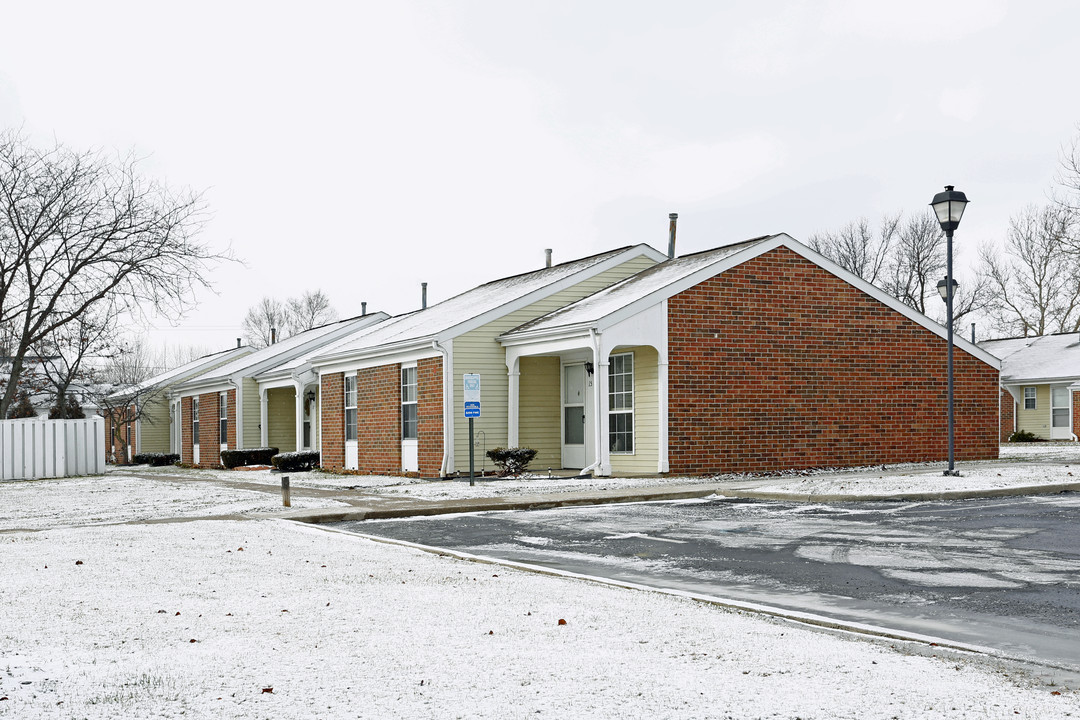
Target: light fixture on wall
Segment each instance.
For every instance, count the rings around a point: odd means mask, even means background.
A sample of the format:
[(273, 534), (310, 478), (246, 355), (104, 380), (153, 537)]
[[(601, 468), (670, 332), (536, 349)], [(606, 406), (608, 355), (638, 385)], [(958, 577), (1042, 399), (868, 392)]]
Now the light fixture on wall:
[(948, 455), (949, 467), (943, 474), (949, 476), (960, 475), (955, 469), (954, 455), (955, 438), (954, 406), (954, 375), (953, 352), (954, 296), (958, 285), (953, 277), (953, 233), (958, 226), (968, 201), (964, 193), (954, 190), (954, 186), (947, 185), (944, 192), (936, 193), (931, 203), (940, 225), (946, 236), (947, 271), (945, 280), (938, 283), (938, 289), (947, 305), (947, 330), (948, 352), (947, 364), (948, 384)]
[(591, 362), (585, 362), (585, 370), (589, 376), (593, 376), (594, 372), (594, 364)]
[(305, 393), (304, 398), (307, 406), (309, 406), (315, 402), (316, 396), (316, 392), (313, 390), (309, 390)]

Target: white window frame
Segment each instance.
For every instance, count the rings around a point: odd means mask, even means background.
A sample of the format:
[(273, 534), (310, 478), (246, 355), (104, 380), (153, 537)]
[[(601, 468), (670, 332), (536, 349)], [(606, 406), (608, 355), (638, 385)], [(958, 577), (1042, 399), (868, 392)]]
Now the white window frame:
[[(406, 441), (417, 441), (419, 421), (418, 412), (418, 376), (417, 365), (402, 365), (400, 376), (400, 389), (401, 401), (400, 420), (401, 440)], [(413, 435), (406, 434), (406, 406), (413, 406)], [(407, 376), (411, 376), (411, 383), (407, 382)], [(411, 398), (408, 397), (410, 388), (412, 389)]]
[(223, 392), (219, 394), (219, 421), (218, 425), (219, 433), (219, 443), (223, 449), (227, 449), (228, 439), (228, 392)]
[[(1024, 387), (1024, 411), (1037, 410), (1037, 388), (1033, 387)], [(1030, 407), (1029, 404), (1029, 399), (1030, 401)]]
[(192, 434), (193, 446), (197, 446), (200, 444), (199, 437), (200, 424), (199, 407), (199, 399), (196, 395), (192, 400)]
[[(344, 376), (343, 398), (344, 410), (343, 414), (344, 430), (344, 438), (346, 442), (357, 442), (358, 429), (357, 424), (358, 414), (357, 399), (358, 401), (357, 376), (354, 374)], [(352, 414), (352, 421), (351, 425), (352, 433), (352, 438), (349, 437), (350, 423), (350, 410)], [(350, 379), (352, 387), (350, 391)]]
[[(635, 386), (635, 372), (634, 353), (612, 354), (609, 359), (608, 372), (608, 444), (612, 455), (634, 455), (636, 451)], [(629, 434), (630, 450), (615, 450), (613, 440), (616, 433), (612, 431), (612, 424), (620, 417), (629, 418)], [(628, 389), (624, 384), (622, 389), (616, 390), (616, 377), (626, 378), (629, 383)], [(614, 407), (617, 397), (622, 399), (624, 403), (622, 407)], [(615, 368), (617, 364), (624, 367), (621, 372), (616, 372)], [(625, 363), (629, 360), (629, 371), (625, 371)], [(626, 431), (620, 431), (618, 435), (627, 435)]]

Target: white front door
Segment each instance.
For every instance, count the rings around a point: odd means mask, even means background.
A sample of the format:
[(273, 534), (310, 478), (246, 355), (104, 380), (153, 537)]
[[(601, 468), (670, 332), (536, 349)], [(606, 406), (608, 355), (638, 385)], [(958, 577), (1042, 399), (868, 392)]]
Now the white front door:
[(567, 468), (580, 469), (587, 466), (587, 445), (589, 437), (588, 426), (589, 409), (585, 363), (563, 365), (562, 392), (562, 467)]
[(1072, 439), (1071, 394), (1067, 387), (1051, 387), (1051, 413), (1052, 417), (1051, 430), (1051, 439)]

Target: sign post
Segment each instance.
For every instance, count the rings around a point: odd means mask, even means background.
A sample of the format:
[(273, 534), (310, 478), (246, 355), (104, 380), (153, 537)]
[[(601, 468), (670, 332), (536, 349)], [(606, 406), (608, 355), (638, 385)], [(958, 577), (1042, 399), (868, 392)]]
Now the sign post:
[(469, 448), (470, 486), (475, 486), (475, 466), (474, 453), (475, 449), (474, 436), (474, 419), (481, 416), (480, 375), (476, 373), (465, 373), (463, 379), (464, 417), (469, 419)]

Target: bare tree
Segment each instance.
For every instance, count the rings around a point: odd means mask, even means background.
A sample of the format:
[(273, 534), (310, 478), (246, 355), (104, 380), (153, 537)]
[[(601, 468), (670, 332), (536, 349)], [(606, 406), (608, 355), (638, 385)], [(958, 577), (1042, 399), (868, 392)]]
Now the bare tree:
[[(34, 148), (21, 133), (0, 132), (0, 325), (12, 332), (11, 376), (16, 381), (22, 372), (25, 357), (34, 345), (103, 302), (113, 302), (135, 316), (151, 310), (166, 316), (178, 316), (194, 304), (195, 288), (208, 286), (208, 268), (227, 257), (196, 241), (205, 217), (205, 203), (191, 191), (173, 192), (163, 184), (141, 177), (135, 156), (110, 157), (96, 151), (79, 152), (59, 144), (47, 149)], [(8, 382), (0, 401), (0, 416), (11, 403), (17, 382)]]
[(876, 232), (867, 218), (861, 218), (846, 225), (836, 232), (825, 232), (812, 235), (808, 242), (811, 248), (832, 260), (848, 271), (875, 285), (879, 284), (892, 251), (900, 221), (900, 215), (894, 217), (884, 216)]
[(938, 280), (944, 276), (946, 268), (945, 238), (933, 213), (925, 212), (907, 218), (903, 223), (897, 222), (896, 238), (890, 247), (891, 252), (885, 264), (887, 269), (881, 287), (899, 300), (924, 314), (928, 314), (927, 298), (939, 297), (936, 289)]
[(290, 336), (338, 320), (338, 314), (336, 310), (331, 307), (329, 299), (321, 289), (314, 291), (306, 291), (298, 298), (291, 298), (286, 301), (286, 320)]
[(288, 332), (285, 305), (276, 299), (269, 297), (264, 297), (254, 306), (247, 311), (242, 324), (242, 329), (246, 342), (253, 347), (262, 348), (273, 343), (275, 332), (277, 339), (284, 339)]
[(282, 302), (275, 298), (265, 297), (247, 311), (242, 326), (245, 339), (252, 346), (261, 348), (269, 345), (272, 341), (272, 330), (276, 330), (276, 338), (279, 340), (334, 321), (338, 319), (338, 312), (331, 307), (329, 299), (322, 290), (306, 291), (298, 298), (289, 298)]
[(94, 399), (104, 415), (110, 420), (111, 432), (106, 448), (122, 447), (115, 462), (126, 462), (129, 455), (129, 445), (127, 435), (121, 430), (137, 420), (153, 422), (153, 418), (144, 411), (149, 403), (160, 396), (162, 389), (156, 385), (146, 382), (159, 372), (153, 354), (141, 338), (117, 343), (117, 349), (103, 366), (97, 369), (93, 376)]
[(1011, 219), (1005, 243), (1005, 257), (1000, 256), (989, 245), (981, 249), (981, 272), (989, 286), (992, 299), (987, 311), (997, 331), (1009, 335), (1040, 335), (1052, 332), (1065, 332), (1080, 329), (1080, 265), (1070, 249), (1076, 242), (1073, 215), (1070, 209), (1059, 204), (1050, 204), (1042, 207), (1030, 206)]
[(34, 348), (39, 359), (41, 370), (50, 382), (54, 393), (53, 407), (59, 411), (59, 417), (64, 417), (69, 404), (68, 392), (73, 384), (91, 382), (91, 368), (88, 363), (107, 359), (115, 350), (116, 305), (102, 303), (90, 309), (72, 321), (57, 326), (35, 344)]

